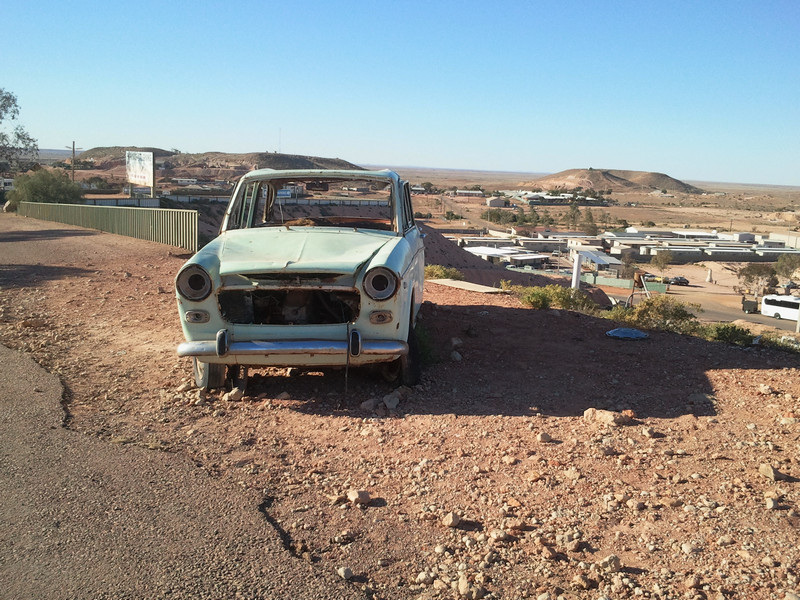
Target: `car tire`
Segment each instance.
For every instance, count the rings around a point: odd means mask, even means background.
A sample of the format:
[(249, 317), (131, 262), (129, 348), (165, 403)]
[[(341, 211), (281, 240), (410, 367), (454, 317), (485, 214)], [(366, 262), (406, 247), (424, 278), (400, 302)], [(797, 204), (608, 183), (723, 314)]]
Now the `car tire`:
[(421, 365), (419, 344), (415, 328), (410, 328), (407, 342), (408, 344), (408, 353), (404, 356), (400, 358), (400, 381), (402, 385), (411, 387), (419, 383), (421, 376)]
[(781, 318), (782, 318), (780, 314), (776, 313), (773, 317), (779, 320), (781, 320)]
[(207, 363), (198, 360), (197, 358), (193, 358), (193, 367), (195, 382), (197, 387), (205, 391), (225, 387), (227, 366), (223, 364)]
[(382, 365), (380, 372), (384, 380), (391, 384), (408, 386), (410, 387), (418, 384), (421, 377), (421, 363), (418, 339), (414, 327), (410, 328), (407, 340), (408, 348), (408, 353), (396, 360)]

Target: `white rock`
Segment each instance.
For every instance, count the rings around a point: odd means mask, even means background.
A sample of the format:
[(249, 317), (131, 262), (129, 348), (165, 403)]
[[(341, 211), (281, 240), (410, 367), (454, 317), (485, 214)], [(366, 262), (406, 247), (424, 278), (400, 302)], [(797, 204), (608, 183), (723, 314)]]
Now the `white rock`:
[(238, 402), (242, 400), (244, 393), (240, 388), (234, 387), (230, 392), (226, 392), (222, 397), (222, 401), (234, 402)]
[(356, 505), (364, 505), (370, 502), (370, 493), (364, 490), (358, 490), (352, 489), (347, 492), (347, 497), (350, 502)]
[(354, 576), (352, 570), (348, 567), (340, 567), (336, 569), (337, 574), (343, 579), (348, 580)]
[(613, 554), (608, 556), (603, 559), (598, 563), (598, 567), (602, 570), (611, 573), (615, 573), (620, 571), (621, 567), (621, 563), (620, 558)]
[(454, 512), (449, 512), (443, 519), (442, 523), (447, 527), (453, 528), (458, 527), (461, 520), (459, 515)]
[(544, 432), (540, 432), (536, 437), (537, 441), (543, 443), (548, 443), (552, 441), (552, 438), (548, 433)]
[(397, 408), (400, 402), (401, 398), (401, 394), (397, 389), (395, 391), (383, 397), (382, 402), (389, 410), (393, 410)]

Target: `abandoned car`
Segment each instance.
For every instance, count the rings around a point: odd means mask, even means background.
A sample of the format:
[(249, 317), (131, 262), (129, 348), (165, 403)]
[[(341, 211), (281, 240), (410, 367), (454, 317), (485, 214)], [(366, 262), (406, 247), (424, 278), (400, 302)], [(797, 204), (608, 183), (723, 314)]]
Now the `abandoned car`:
[(413, 386), (419, 378), (419, 358), (414, 328), (423, 293), (424, 267), (423, 236), (414, 222), (409, 184), (392, 171), (324, 170), (281, 170), (264, 169), (250, 172), (239, 180), (224, 217), (219, 236), (200, 250), (180, 270), (175, 281), (178, 308), (185, 341), (178, 346), (178, 355), (193, 358), (196, 385), (205, 389), (224, 387), (231, 378), (246, 377), (247, 366), (350, 367), (378, 365), (388, 380)]

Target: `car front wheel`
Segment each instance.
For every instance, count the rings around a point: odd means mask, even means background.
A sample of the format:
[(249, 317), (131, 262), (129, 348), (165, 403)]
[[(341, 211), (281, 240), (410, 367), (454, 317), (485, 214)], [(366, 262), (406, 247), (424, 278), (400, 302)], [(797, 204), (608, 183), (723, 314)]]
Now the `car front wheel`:
[(206, 391), (224, 387), (226, 380), (226, 365), (222, 364), (209, 363), (205, 363), (193, 357), (193, 368), (195, 380), (197, 387)]
[(408, 348), (408, 353), (393, 362), (384, 364), (381, 369), (381, 374), (386, 381), (393, 384), (408, 386), (410, 387), (418, 384), (421, 377), (421, 365), (419, 345), (415, 329), (410, 327), (407, 340)]

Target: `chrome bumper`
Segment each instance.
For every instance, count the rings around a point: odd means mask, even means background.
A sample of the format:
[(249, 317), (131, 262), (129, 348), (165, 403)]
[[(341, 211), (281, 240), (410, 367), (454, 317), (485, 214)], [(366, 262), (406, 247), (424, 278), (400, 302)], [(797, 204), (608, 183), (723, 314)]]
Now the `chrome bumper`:
[(351, 352), (351, 344), (346, 341), (306, 340), (293, 340), (291, 341), (258, 341), (230, 342), (218, 352), (219, 344), (215, 341), (198, 341), (181, 343), (177, 350), (179, 357), (237, 357), (279, 355), (301, 355), (346, 356), (399, 356), (408, 354), (408, 346), (406, 342), (389, 340), (361, 340), (358, 354)]

